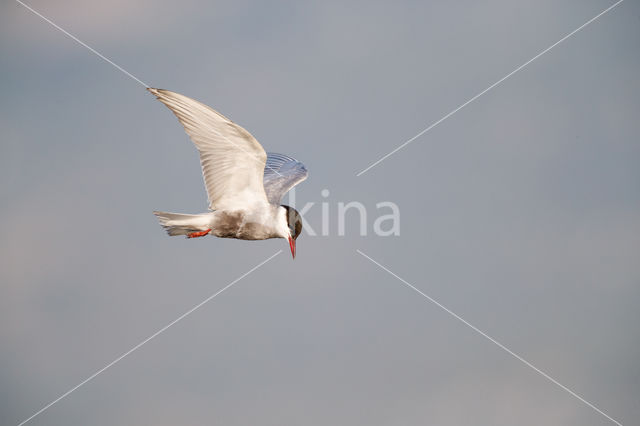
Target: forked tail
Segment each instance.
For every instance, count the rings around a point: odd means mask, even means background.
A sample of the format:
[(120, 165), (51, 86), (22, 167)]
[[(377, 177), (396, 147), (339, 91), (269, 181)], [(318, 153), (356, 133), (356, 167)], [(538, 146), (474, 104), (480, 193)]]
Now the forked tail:
[[(185, 214), (154, 211), (154, 215), (156, 215), (160, 223), (170, 236), (184, 235), (189, 236), (192, 234), (210, 230), (211, 226), (211, 213), (195, 214)], [(201, 236), (205, 234), (195, 236)]]

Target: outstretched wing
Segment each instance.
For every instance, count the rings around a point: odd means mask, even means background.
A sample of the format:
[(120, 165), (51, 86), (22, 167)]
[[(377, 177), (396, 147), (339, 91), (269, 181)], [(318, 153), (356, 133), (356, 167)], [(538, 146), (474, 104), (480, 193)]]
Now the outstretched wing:
[(147, 89), (152, 93), (174, 113), (199, 151), (203, 175), (211, 210), (241, 208), (259, 202), (267, 202), (265, 191), (263, 185), (263, 173), (267, 156), (261, 145), (249, 132), (206, 105), (180, 94), (162, 89)]
[(265, 192), (270, 203), (279, 205), (284, 195), (292, 188), (300, 182), (306, 179), (308, 175), (306, 167), (300, 162), (292, 158), (282, 154), (274, 153), (268, 153), (263, 178)]

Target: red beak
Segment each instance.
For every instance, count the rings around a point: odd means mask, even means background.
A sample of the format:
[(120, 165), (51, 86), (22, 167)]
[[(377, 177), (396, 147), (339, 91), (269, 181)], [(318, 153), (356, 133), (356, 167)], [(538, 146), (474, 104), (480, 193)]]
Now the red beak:
[(295, 259), (296, 251), (296, 243), (294, 239), (290, 236), (288, 238), (292, 256), (293, 259)]

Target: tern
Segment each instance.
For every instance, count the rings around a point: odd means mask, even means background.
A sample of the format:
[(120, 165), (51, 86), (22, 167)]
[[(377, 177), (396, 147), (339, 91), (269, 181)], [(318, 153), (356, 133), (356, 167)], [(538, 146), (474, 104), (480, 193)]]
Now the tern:
[(153, 94), (175, 114), (199, 152), (201, 165), (209, 204), (209, 212), (198, 214), (188, 214), (153, 211), (160, 223), (170, 236), (184, 235), (188, 238), (202, 237), (209, 235), (224, 238), (233, 238), (247, 240), (260, 240), (274, 238), (288, 239), (292, 256), (296, 256), (296, 241), (302, 230), (302, 218), (294, 208), (280, 204), (283, 197), (289, 190), (308, 176), (307, 168), (300, 162), (286, 155), (266, 152), (261, 145), (248, 131), (208, 106), (186, 96), (163, 89), (147, 88)]

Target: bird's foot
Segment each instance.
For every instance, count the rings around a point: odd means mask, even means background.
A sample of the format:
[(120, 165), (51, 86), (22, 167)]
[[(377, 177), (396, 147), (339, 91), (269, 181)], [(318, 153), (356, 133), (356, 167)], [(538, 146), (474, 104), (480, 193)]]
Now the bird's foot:
[(192, 238), (201, 237), (205, 236), (211, 232), (211, 229), (207, 229), (207, 230), (195, 232), (191, 233), (187, 235), (187, 238)]

